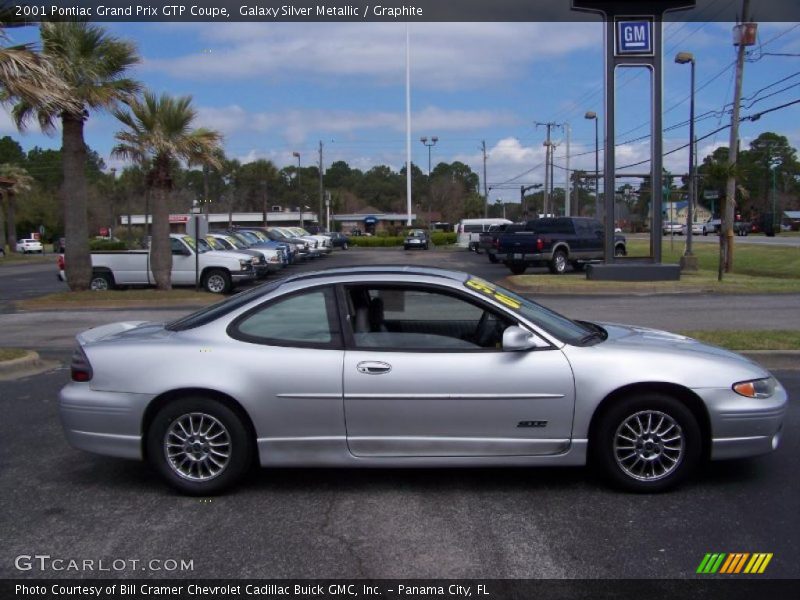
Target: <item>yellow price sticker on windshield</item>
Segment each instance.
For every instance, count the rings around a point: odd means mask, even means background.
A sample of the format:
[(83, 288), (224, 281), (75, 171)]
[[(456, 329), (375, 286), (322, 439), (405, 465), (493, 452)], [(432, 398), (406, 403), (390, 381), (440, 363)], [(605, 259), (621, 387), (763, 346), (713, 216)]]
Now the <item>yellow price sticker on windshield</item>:
[(465, 282), (465, 285), (490, 297), (515, 310), (521, 308), (521, 303), (501, 292), (497, 290), (497, 288), (489, 283), (478, 279), (470, 279)]

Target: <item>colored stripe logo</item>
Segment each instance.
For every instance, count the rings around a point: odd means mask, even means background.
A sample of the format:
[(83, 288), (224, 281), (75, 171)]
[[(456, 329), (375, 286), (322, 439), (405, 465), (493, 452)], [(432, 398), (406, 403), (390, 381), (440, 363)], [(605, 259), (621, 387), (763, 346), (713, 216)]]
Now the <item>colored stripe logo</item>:
[(699, 574), (762, 574), (766, 569), (773, 556), (773, 553), (706, 553), (696, 571)]

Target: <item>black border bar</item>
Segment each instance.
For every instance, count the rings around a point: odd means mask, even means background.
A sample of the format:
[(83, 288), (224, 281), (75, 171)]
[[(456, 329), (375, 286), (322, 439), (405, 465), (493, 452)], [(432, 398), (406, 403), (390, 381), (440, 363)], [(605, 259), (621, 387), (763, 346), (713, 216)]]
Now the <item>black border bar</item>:
[(728, 600), (782, 599), (796, 598), (799, 579), (766, 579), (739, 575), (735, 576), (711, 576), (686, 580), (591, 580), (579, 579), (569, 580), (449, 579), (437, 580), (363, 579), (293, 580), (129, 579), (17, 579), (0, 581), (0, 598), (7, 600), (37, 599), (42, 600), (84, 600), (91, 598), (102, 600), (388, 600), (412, 599), (417, 600), (590, 600), (644, 599), (649, 600), (709, 600), (721, 598)]
[[(105, 22), (125, 21), (140, 22), (379, 22), (591, 22), (600, 19), (599, 15), (588, 12), (572, 10), (572, 0), (266, 0), (1, 0), (4, 11), (9, 11), (12, 19), (3, 18), (3, 22), (22, 20), (31, 22), (82, 19)], [(666, 13), (664, 21), (735, 22), (741, 11), (741, 2), (737, 0), (696, 0), (695, 8)], [(796, 0), (758, 0), (751, 9), (753, 20), (760, 22), (800, 22), (800, 3)], [(659, 14), (663, 0), (613, 0), (614, 6), (629, 6), (638, 14)], [(612, 0), (605, 0), (597, 5), (611, 4)]]

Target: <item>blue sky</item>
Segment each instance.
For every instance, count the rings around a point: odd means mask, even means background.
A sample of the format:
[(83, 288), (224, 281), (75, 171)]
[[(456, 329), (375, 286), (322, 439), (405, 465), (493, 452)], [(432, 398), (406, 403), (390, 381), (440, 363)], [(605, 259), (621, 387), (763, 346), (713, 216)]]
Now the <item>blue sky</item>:
[[(300, 151), (303, 165), (317, 160), (318, 141), (323, 141), (325, 165), (341, 159), (362, 170), (381, 163), (399, 170), (405, 159), (405, 25), (392, 23), (106, 23), (113, 34), (134, 40), (144, 61), (131, 74), (156, 92), (193, 96), (201, 124), (224, 133), (226, 155), (245, 161), (266, 157), (280, 167), (296, 163), (291, 152)], [(602, 115), (602, 23), (424, 23), (411, 25), (412, 161), (427, 170), (427, 151), (418, 138), (439, 136), (432, 162), (461, 160), (482, 174), (481, 141), (485, 140), (489, 152), (488, 175), (492, 198), (517, 199), (519, 185), (543, 181), (544, 131), (535, 121), (570, 122), (572, 167), (594, 170), (594, 124), (583, 117), (587, 109)], [(730, 121), (723, 109), (732, 101), (734, 51), (729, 23), (665, 23), (664, 124), (668, 126), (688, 120), (689, 67), (672, 63), (676, 51), (694, 52), (697, 62), (697, 114), (721, 111), (697, 124), (698, 137)], [(800, 98), (800, 56), (770, 56), (775, 53), (800, 54), (800, 23), (759, 24), (759, 41), (745, 67), (744, 96), (757, 100), (745, 115)], [(618, 74), (618, 143), (649, 132), (645, 76), (627, 72)], [(800, 147), (800, 107), (800, 103), (741, 126), (742, 146), (765, 130), (787, 135), (794, 147)], [(110, 115), (93, 115), (86, 126), (87, 143), (104, 157), (109, 166), (124, 166), (108, 156), (118, 124)], [(15, 136), (24, 146), (60, 147), (60, 136), (50, 137), (32, 131), (18, 135), (6, 114), (0, 114), (0, 134)], [(644, 139), (617, 148), (617, 165), (649, 158), (649, 141)], [(563, 182), (566, 145), (563, 130), (556, 129), (556, 183)], [(688, 142), (688, 126), (665, 132), (666, 151)], [(698, 143), (700, 157), (728, 141), (727, 130)], [(685, 171), (689, 156), (685, 150), (666, 156), (665, 165), (674, 172)], [(16, 41), (36, 40), (36, 28), (11, 31)]]

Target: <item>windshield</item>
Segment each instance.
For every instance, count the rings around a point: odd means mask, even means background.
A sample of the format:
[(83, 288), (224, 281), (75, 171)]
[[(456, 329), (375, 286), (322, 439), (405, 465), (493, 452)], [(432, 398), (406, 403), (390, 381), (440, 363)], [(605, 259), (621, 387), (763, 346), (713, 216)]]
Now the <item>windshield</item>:
[(240, 231), (236, 234), (238, 238), (242, 239), (248, 243), (251, 244), (257, 243), (261, 241), (258, 237), (251, 232), (245, 231)]
[(246, 245), (241, 242), (241, 241), (234, 237), (229, 235), (224, 238), (233, 249), (245, 249)]
[(211, 250), (210, 246), (202, 239), (200, 239), (200, 246), (198, 250), (196, 239), (191, 236), (185, 235), (180, 239), (193, 250), (200, 254), (207, 252)]
[(592, 328), (572, 320), (509, 290), (475, 277), (471, 277), (465, 281), (465, 286), (497, 301), (523, 318), (537, 325), (563, 342), (573, 345), (583, 345), (587, 335), (596, 331)]
[(219, 242), (219, 241), (212, 237), (207, 237), (205, 240), (208, 245), (214, 250), (222, 251), (225, 250), (225, 246)]

